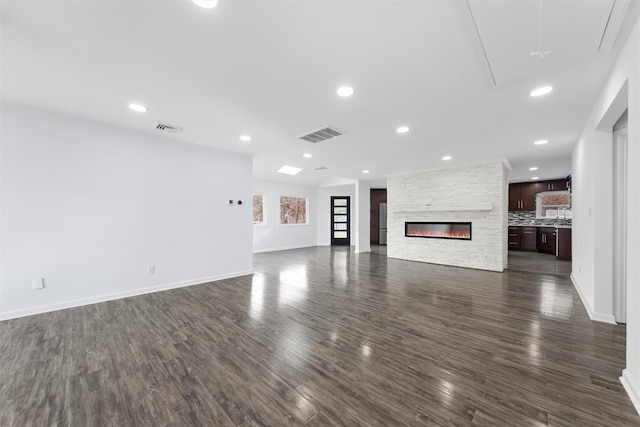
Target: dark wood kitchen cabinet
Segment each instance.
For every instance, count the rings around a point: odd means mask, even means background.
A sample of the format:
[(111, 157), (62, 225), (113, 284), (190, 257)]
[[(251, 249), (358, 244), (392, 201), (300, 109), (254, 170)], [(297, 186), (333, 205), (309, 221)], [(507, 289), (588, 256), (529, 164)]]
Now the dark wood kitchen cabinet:
[(563, 179), (557, 180), (540, 181), (532, 182), (514, 183), (509, 185), (509, 211), (532, 211), (536, 210), (536, 194), (541, 192), (552, 191), (561, 191), (569, 189), (567, 180)]
[(527, 182), (523, 183), (515, 183), (509, 185), (509, 211), (532, 211), (536, 209), (535, 203), (536, 191), (535, 183), (531, 182)]
[(562, 179), (560, 180), (554, 180), (535, 182), (535, 191), (536, 193), (548, 191), (559, 191), (568, 190), (567, 180)]
[(537, 227), (537, 250), (540, 252), (556, 255), (556, 227)]
[(508, 226), (508, 248), (515, 250), (525, 250), (534, 251), (537, 249), (536, 242), (536, 227), (524, 226)]
[(515, 211), (519, 210), (520, 202), (520, 190), (518, 185), (516, 184), (510, 184), (509, 187), (509, 197), (508, 210), (511, 211)]
[(557, 253), (556, 255), (558, 260), (572, 261), (572, 248), (571, 235), (572, 231), (571, 228), (557, 228)]
[(525, 250), (534, 251), (537, 249), (537, 244), (536, 240), (537, 234), (537, 227), (528, 226), (521, 227), (521, 250)]
[(508, 226), (508, 249), (521, 249), (521, 227), (517, 226)]

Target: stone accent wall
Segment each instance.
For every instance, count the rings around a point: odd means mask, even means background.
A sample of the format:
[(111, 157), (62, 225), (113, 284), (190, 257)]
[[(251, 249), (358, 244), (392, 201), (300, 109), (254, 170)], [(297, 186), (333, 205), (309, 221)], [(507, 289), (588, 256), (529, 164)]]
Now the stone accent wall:
[[(388, 200), (388, 240), (387, 253), (389, 257), (417, 261), (503, 272), (507, 265), (508, 173), (503, 163), (497, 163), (466, 168), (444, 170), (389, 177), (387, 182)], [(472, 222), (472, 241), (404, 237), (404, 221), (434, 221)]]

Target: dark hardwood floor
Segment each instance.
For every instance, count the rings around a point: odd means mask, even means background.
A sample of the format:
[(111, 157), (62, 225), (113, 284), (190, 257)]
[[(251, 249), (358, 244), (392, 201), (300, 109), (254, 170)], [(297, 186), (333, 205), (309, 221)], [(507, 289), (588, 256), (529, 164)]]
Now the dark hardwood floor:
[(509, 250), (508, 263), (508, 269), (511, 271), (518, 271), (534, 273), (542, 273), (569, 277), (572, 270), (572, 261), (558, 260), (555, 255), (527, 251)]
[(501, 274), (390, 259), (375, 253), (356, 255), (347, 248), (320, 247), (255, 255), (255, 275), (7, 321), (0, 323), (0, 426), (125, 426), (382, 425), (494, 425), (505, 426), (640, 425), (640, 420), (618, 380), (625, 363), (625, 327), (591, 322), (567, 277), (510, 271)]

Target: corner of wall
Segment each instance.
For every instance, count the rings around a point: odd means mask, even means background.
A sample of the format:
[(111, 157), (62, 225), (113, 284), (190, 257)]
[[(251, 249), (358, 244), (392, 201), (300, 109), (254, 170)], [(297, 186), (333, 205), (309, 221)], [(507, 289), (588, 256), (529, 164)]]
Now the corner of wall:
[(623, 369), (622, 375), (619, 379), (628, 395), (631, 401), (640, 416), (640, 388), (633, 378), (629, 373), (628, 369)]
[(583, 294), (580, 287), (577, 282), (573, 272), (570, 276), (570, 278), (572, 283), (577, 292), (588, 315), (591, 320), (611, 324), (617, 324), (613, 315), (609, 314), (596, 312), (591, 306), (588, 301)]
[[(317, 238), (318, 216), (319, 209), (318, 202), (318, 193), (316, 188), (304, 186), (253, 180), (253, 192), (263, 194), (264, 200), (265, 225), (253, 227), (253, 253), (268, 252), (316, 246), (318, 242)], [(280, 196), (292, 196), (308, 198), (307, 224), (293, 225), (279, 225), (280, 211)]]

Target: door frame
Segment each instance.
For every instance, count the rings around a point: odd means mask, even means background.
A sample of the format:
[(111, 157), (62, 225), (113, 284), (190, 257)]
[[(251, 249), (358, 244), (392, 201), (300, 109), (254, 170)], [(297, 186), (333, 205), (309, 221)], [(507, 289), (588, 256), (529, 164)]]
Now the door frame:
[[(331, 196), (330, 205), (330, 231), (331, 235), (330, 238), (331, 246), (351, 246), (351, 209), (350, 196)], [(337, 207), (346, 207), (346, 222), (336, 222), (334, 208)], [(335, 231), (346, 231), (347, 238), (335, 238)], [(339, 199), (346, 199), (346, 206), (334, 206), (335, 200)], [(335, 230), (335, 224), (346, 224), (346, 230)], [(343, 215), (342, 213), (337, 215)]]
[(617, 323), (626, 323), (627, 269), (627, 232), (628, 228), (627, 211), (627, 200), (626, 193), (628, 186), (627, 174), (628, 168), (628, 128), (613, 131), (613, 248), (613, 314)]

